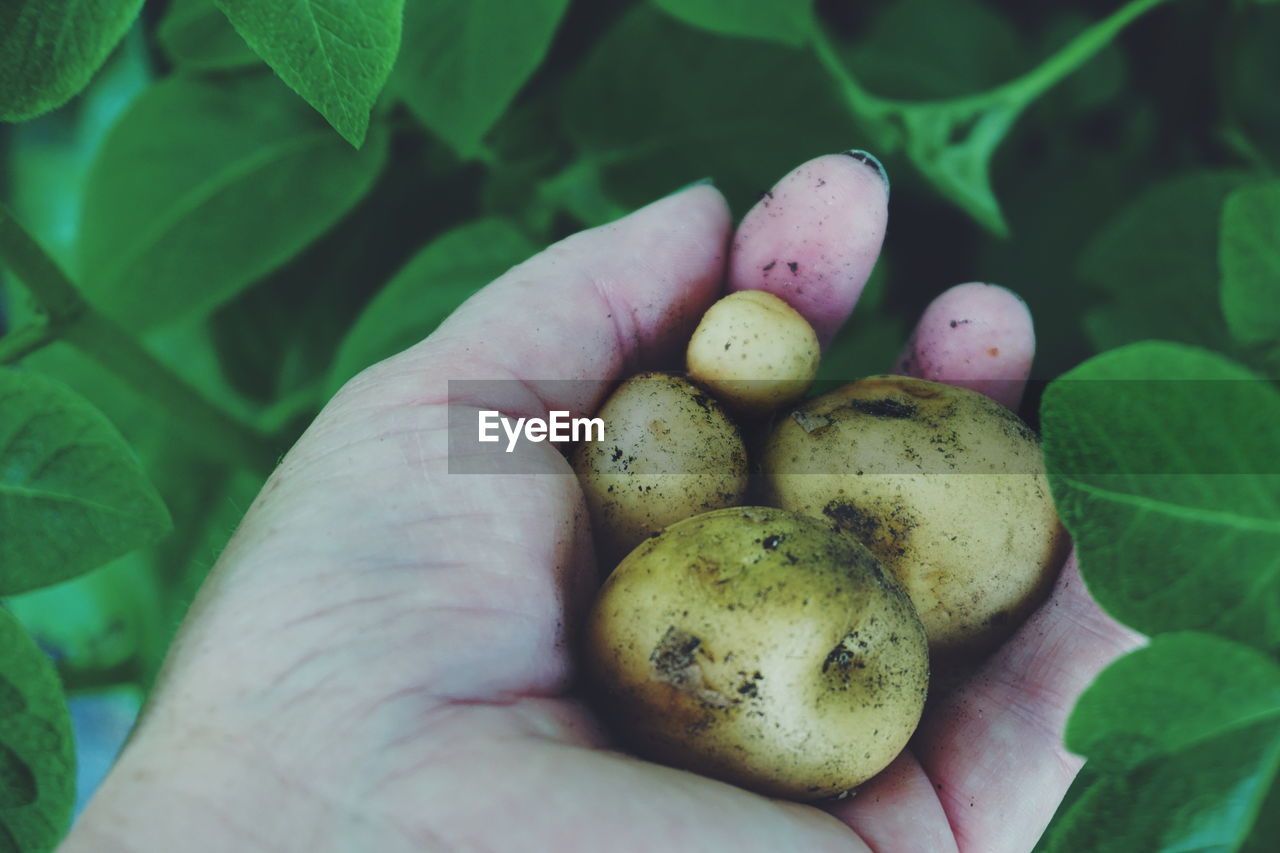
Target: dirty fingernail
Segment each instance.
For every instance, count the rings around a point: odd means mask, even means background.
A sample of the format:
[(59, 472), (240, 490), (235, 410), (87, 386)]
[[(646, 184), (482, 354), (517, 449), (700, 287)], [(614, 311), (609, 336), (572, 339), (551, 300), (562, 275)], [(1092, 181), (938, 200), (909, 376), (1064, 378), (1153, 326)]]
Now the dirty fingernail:
[(859, 149), (851, 149), (843, 153), (875, 170), (885, 185), (886, 194), (888, 194), (890, 189), (890, 181), (886, 170), (880, 160), (867, 151)]

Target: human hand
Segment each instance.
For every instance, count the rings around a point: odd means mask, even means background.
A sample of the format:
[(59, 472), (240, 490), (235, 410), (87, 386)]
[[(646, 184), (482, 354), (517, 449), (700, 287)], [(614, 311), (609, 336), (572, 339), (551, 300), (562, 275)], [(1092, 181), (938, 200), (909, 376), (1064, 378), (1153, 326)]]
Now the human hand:
[[(360, 374), (333, 399), (267, 482), (195, 602), (129, 746), (65, 845), (65, 851), (338, 850), (732, 850), (1025, 851), (1032, 847), (1080, 765), (1062, 746), (1062, 724), (1076, 696), (1100, 668), (1138, 640), (1095, 608), (1070, 558), (1049, 601), (967, 682), (930, 707), (908, 751), (852, 798), (817, 807), (765, 799), (729, 785), (623, 755), (575, 693), (574, 632), (598, 583), (581, 492), (558, 451), (546, 443), (529, 448), (567, 476), (448, 475), (448, 379), (503, 379), (501, 397), (474, 404), (521, 416), (595, 411), (616, 377), (677, 361), (695, 323), (723, 287), (772, 289), (807, 316), (825, 344), (851, 311), (879, 251), (886, 221), (887, 189), (872, 166), (834, 154), (811, 161), (785, 177), (732, 234), (726, 203), (711, 186), (685, 190), (610, 225), (573, 236), (517, 267), (474, 296), (423, 343)], [(1006, 290), (965, 284), (944, 294), (925, 312), (899, 370), (974, 387), (1015, 406), (1030, 367), (1034, 343), (1027, 309)]]

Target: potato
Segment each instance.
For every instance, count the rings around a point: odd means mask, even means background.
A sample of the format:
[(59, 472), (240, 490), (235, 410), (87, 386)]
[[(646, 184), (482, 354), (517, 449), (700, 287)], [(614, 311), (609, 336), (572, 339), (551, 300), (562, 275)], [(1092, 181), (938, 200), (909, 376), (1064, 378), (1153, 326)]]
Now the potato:
[(895, 375), (866, 378), (803, 404), (779, 423), (766, 446), (762, 463), (766, 492), (776, 505), (819, 518), (867, 545), (903, 584), (927, 629), (934, 668), (974, 658), (1003, 640), (1047, 595), (1069, 544), (1052, 505), (1037, 437), (1014, 413), (975, 391)]
[(747, 484), (747, 456), (740, 433), (715, 399), (685, 379), (669, 374), (646, 372), (621, 383), (596, 415), (604, 421), (604, 441), (582, 443), (571, 460), (587, 502), (600, 558), (611, 567), (637, 544), (670, 524), (693, 515), (740, 502)]
[(585, 659), (607, 719), (639, 755), (776, 796), (812, 801), (846, 791), (878, 773), (902, 750), (919, 721), (929, 680), (924, 630), (903, 591), (866, 548), (813, 519), (774, 508), (740, 507), (716, 510), (676, 523), (629, 554), (605, 584), (587, 620)]
[(731, 409), (746, 414), (758, 415), (790, 404), (801, 398), (813, 382), (818, 370), (820, 348), (816, 334), (805, 318), (777, 296), (763, 291), (747, 290), (733, 293), (719, 300), (708, 309), (687, 346), (686, 363), (690, 376), (706, 387)]

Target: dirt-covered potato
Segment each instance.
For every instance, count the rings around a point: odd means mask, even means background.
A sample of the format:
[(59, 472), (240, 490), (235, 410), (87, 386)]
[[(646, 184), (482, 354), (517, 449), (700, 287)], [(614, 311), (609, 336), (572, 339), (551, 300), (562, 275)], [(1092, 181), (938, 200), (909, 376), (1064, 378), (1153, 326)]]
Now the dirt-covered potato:
[(607, 718), (639, 755), (742, 785), (765, 794), (807, 800), (828, 797), (858, 785), (883, 769), (904, 747), (919, 721), (929, 680), (925, 632), (903, 591), (866, 548), (811, 518), (773, 508), (739, 507), (714, 511), (678, 522), (628, 555), (605, 584), (588, 618), (585, 659)]
[(583, 442), (571, 460), (586, 499), (601, 561), (611, 567), (638, 543), (672, 523), (706, 511), (739, 503), (747, 485), (747, 455), (738, 429), (714, 398), (682, 377), (662, 373), (644, 373), (626, 380), (614, 391), (597, 414), (604, 422), (604, 441)]
[(866, 544), (905, 586), (925, 626), (935, 667), (979, 656), (1007, 636), (1046, 596), (1067, 550), (1067, 537), (1058, 520), (1044, 473), (1038, 438), (1014, 413), (979, 393), (939, 383), (897, 376), (866, 378), (803, 404), (779, 423), (767, 444), (762, 463), (767, 491), (778, 506), (815, 516)]
[(745, 290), (730, 294), (713, 304), (703, 316), (687, 347), (686, 364), (690, 376), (708, 388), (731, 409), (748, 414), (759, 414), (788, 405), (801, 398), (813, 382), (818, 370), (820, 347), (816, 334), (805, 318), (776, 295), (759, 290)]

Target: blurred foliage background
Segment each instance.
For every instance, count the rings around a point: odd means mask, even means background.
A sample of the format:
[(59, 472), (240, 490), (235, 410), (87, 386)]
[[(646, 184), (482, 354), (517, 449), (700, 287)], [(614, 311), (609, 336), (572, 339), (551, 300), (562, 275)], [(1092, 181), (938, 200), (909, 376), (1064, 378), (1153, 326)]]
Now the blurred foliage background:
[[(341, 136), (252, 51), (211, 0), (152, 0), (81, 95), (30, 122), (0, 124), (0, 197), (105, 318), (138, 342), (194, 399), (98, 339), (60, 340), (56, 328), (0, 348), (4, 360), (55, 378), (90, 400), (128, 440), (169, 509), (174, 529), (158, 541), (68, 582), (9, 598), (7, 605), (56, 664), (79, 715), (83, 743), (119, 742), (191, 598), (268, 471), (337, 387), (365, 366), (419, 340), (472, 291), (546, 244), (710, 175), (740, 217), (777, 178), (812, 156), (857, 147), (880, 155), (891, 176), (890, 228), (871, 289), (825, 363), (826, 376), (847, 378), (887, 368), (927, 301), (952, 284), (978, 279), (1009, 286), (1028, 300), (1038, 325), (1037, 379), (1049, 380), (1096, 352), (1148, 337), (1234, 351), (1218, 301), (1218, 232), (1223, 200), (1234, 188), (1276, 177), (1280, 164), (1280, 3), (1075, 0), (1047, 5), (993, 0), (820, 0), (814, 7), (822, 39), (815, 41), (784, 2), (763, 2), (742, 19), (726, 4), (656, 0), (407, 1), (399, 53), (365, 135), (335, 121)], [(22, 334), (42, 313), (25, 287), (5, 280), (0, 331)], [(82, 749), (82, 789), (92, 787), (105, 759)], [(1034, 422), (1039, 399), (1032, 394), (1023, 413)]]

